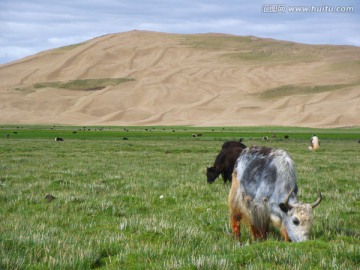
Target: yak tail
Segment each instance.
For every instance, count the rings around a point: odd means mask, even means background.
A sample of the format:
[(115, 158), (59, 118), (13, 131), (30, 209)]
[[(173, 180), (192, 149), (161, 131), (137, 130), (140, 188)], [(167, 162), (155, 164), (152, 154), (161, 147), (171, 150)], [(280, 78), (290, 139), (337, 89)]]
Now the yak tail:
[(263, 203), (254, 203), (249, 210), (250, 210), (250, 221), (251, 223), (254, 227), (259, 229), (259, 231), (263, 231), (264, 232), (268, 230), (269, 225), (270, 221), (269, 216), (270, 218), (270, 209), (269, 205), (265, 202), (261, 202)]

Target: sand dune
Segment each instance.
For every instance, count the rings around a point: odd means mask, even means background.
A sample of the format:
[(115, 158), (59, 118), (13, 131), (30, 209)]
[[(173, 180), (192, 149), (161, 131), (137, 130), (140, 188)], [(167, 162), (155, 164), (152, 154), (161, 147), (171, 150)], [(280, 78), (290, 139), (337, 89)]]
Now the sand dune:
[[(274, 125), (322, 127), (360, 126), (360, 48), (349, 46), (308, 45), (253, 37), (245, 37), (217, 34), (187, 35), (168, 34), (140, 31), (106, 35), (83, 43), (47, 51), (4, 65), (0, 65), (0, 123), (27, 124), (108, 125), (181, 125), (214, 126)], [(79, 90), (63, 89), (51, 83), (103, 78), (131, 78), (135, 80), (113, 85), (107, 85), (95, 90)]]

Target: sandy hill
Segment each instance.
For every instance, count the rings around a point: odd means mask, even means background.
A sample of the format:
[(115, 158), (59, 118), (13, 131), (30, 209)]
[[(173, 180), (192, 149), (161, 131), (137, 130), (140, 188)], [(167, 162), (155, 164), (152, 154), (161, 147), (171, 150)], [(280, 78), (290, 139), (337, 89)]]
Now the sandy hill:
[(187, 125), (210, 126), (276, 125), (320, 127), (332, 127), (360, 125), (360, 48), (349, 46), (308, 45), (246, 36), (237, 36), (218, 34), (180, 35), (138, 31), (107, 35), (79, 44), (46, 51), (5, 65), (0, 65), (0, 123), (92, 125)]

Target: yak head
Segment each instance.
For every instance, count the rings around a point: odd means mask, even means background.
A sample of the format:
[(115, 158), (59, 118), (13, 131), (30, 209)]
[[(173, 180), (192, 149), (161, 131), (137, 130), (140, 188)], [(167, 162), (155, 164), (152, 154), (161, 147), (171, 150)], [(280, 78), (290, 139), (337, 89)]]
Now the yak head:
[(284, 226), (289, 237), (291, 241), (295, 242), (299, 242), (304, 241), (309, 239), (310, 230), (312, 223), (312, 209), (319, 205), (322, 199), (322, 196), (320, 192), (318, 192), (318, 197), (316, 201), (310, 204), (298, 202), (292, 204), (288, 203), (291, 194), (293, 191), (292, 189), (291, 191), (283, 203), (280, 203), (279, 206), (282, 211), (286, 213), (286, 215), (283, 221), (283, 226)]
[(207, 182), (210, 184), (214, 182), (219, 175), (220, 173), (217, 172), (215, 168), (216, 167), (207, 167), (207, 171), (206, 174), (207, 178)]

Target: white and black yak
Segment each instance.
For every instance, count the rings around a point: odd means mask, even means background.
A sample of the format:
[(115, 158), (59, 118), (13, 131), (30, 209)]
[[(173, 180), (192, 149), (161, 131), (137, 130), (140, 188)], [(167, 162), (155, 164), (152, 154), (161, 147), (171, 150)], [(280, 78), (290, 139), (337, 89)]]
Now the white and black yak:
[(278, 228), (286, 241), (298, 242), (308, 240), (312, 221), (312, 209), (316, 207), (321, 201), (322, 197), (319, 191), (317, 200), (311, 204), (298, 202), (297, 197), (298, 188), (296, 180), (296, 174), (293, 160), (284, 150), (277, 150), (265, 147), (252, 147), (243, 150), (236, 163), (233, 174), (232, 184), (228, 199), (228, 203), (230, 214), (230, 224), (235, 237), (240, 240), (240, 223), (244, 222), (249, 225), (254, 239), (266, 239), (270, 226), (274, 226)]

